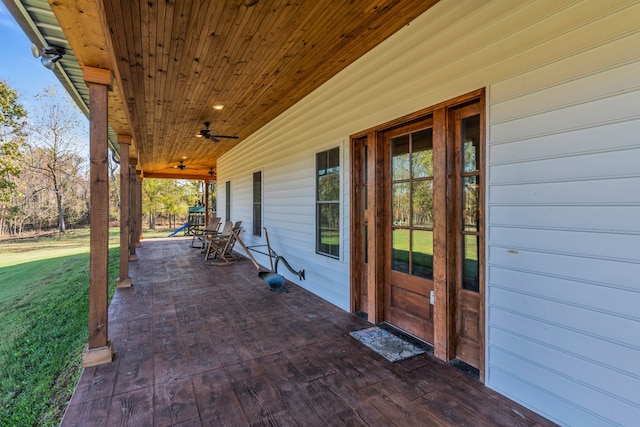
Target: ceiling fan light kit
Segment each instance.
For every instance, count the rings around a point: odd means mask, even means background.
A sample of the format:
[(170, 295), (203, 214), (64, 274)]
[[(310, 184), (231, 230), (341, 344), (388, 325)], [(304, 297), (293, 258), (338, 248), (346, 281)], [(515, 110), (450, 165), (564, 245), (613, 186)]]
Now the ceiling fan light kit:
[(217, 134), (215, 130), (209, 128), (211, 123), (207, 121), (204, 124), (205, 128), (200, 130), (200, 133), (195, 136), (198, 137), (203, 137), (210, 140), (214, 142), (220, 142), (219, 138), (238, 139), (238, 136), (222, 135)]
[(191, 170), (191, 168), (187, 168), (185, 164), (184, 166), (184, 160), (179, 160), (179, 164), (174, 166), (172, 166), (172, 168), (182, 170)]

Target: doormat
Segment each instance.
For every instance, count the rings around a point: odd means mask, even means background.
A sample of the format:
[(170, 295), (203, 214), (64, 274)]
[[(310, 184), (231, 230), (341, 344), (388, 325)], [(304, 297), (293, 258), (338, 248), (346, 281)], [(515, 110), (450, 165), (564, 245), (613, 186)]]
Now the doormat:
[(395, 362), (413, 357), (414, 356), (425, 353), (426, 351), (381, 328), (376, 326), (369, 328), (348, 333), (353, 337), (383, 357), (391, 362)]

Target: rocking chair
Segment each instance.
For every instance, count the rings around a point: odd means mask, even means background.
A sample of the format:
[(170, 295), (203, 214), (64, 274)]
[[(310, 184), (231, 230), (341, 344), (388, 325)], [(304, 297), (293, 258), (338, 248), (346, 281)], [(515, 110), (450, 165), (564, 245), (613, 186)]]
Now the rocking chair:
[[(192, 248), (196, 248), (205, 249), (205, 236), (208, 232), (210, 234), (217, 233), (221, 223), (221, 218), (219, 217), (212, 216), (209, 221), (205, 229), (194, 230), (192, 241), (190, 247)], [(199, 247), (194, 246), (195, 241), (197, 238), (201, 242)]]
[(227, 265), (235, 262), (236, 258), (233, 253), (233, 249), (238, 235), (240, 234), (242, 221), (237, 221), (231, 228), (228, 233), (224, 232), (229, 228), (230, 220), (225, 225), (225, 229), (220, 233), (213, 235), (208, 239), (207, 248), (205, 255), (205, 261), (209, 260), (209, 255), (213, 253), (212, 260), (213, 258), (212, 264), (221, 265)]

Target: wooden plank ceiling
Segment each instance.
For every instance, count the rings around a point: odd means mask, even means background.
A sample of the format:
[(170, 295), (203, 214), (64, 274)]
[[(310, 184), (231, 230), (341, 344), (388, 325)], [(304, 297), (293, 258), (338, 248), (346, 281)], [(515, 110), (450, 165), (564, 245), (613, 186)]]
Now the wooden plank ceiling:
[[(138, 163), (145, 177), (206, 178), (220, 156), (311, 92), (365, 53), (431, 7), (438, 0), (313, 0), (202, 0), (186, 1), (164, 0), (80, 0), (70, 1), (48, 0), (81, 65), (112, 69), (115, 77), (114, 90), (110, 98), (110, 124), (118, 134), (127, 134), (133, 136), (132, 156), (138, 155)], [(220, 134), (238, 136), (240, 139), (222, 139), (218, 142), (196, 137), (205, 122), (211, 122), (211, 128)], [(187, 169), (175, 168), (182, 159)], [(221, 111), (213, 109), (218, 104), (225, 106)]]

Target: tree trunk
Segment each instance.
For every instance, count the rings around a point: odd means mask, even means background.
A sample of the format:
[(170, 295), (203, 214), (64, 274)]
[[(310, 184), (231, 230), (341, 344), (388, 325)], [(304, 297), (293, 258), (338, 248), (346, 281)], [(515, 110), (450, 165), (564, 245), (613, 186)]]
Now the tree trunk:
[(58, 210), (58, 215), (59, 221), (58, 219), (59, 231), (61, 233), (65, 233), (65, 225), (63, 209), (62, 200), (62, 195), (58, 193), (56, 193), (56, 197)]

